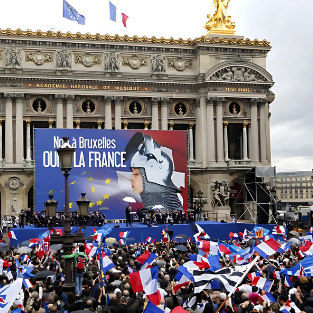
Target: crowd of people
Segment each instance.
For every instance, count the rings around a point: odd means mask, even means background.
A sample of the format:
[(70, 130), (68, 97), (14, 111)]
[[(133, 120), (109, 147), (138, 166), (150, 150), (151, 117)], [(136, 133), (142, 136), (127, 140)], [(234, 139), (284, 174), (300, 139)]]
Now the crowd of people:
[[(23, 272), (21, 268), (32, 267), (32, 275), (29, 279), (31, 286), (23, 286), (17, 300), (11, 307), (9, 312), (61, 312), (73, 312), (81, 310), (93, 312), (124, 313), (149, 313), (162, 311), (151, 311), (148, 288), (138, 292), (132, 282), (131, 276), (134, 272), (157, 267), (158, 274), (157, 285), (160, 300), (155, 307), (167, 313), (178, 308), (197, 313), (272, 313), (288, 313), (313, 312), (313, 282), (306, 269), (295, 272), (289, 271), (301, 261), (301, 243), (292, 244), (286, 251), (271, 253), (268, 258), (260, 257), (254, 266), (249, 269), (249, 265), (259, 255), (254, 251), (256, 239), (260, 245), (261, 239), (251, 238), (245, 241), (233, 234), (229, 242), (219, 243), (219, 251), (217, 255), (204, 254), (198, 242), (191, 240), (181, 243), (173, 241), (151, 243), (151, 238), (143, 243), (124, 245), (114, 244), (107, 247), (105, 243), (93, 243), (106, 246), (102, 248), (106, 254), (90, 255), (90, 245), (82, 244), (76, 247), (71, 255), (65, 257), (60, 250), (54, 253), (48, 251), (40, 259), (35, 245), (27, 255), (19, 253), (15, 248), (1, 254), (3, 272), (0, 276), (0, 283), (3, 287), (11, 283)], [(227, 281), (226, 269), (243, 273), (248, 268), (250, 273), (244, 277), (229, 298), (230, 290), (226, 283), (222, 284), (223, 279)], [(64, 285), (65, 258), (73, 258), (73, 274), (75, 282), (75, 290), (68, 292)], [(196, 268), (204, 273), (221, 274), (219, 284), (208, 283), (199, 290), (200, 279), (194, 279), (199, 273)], [(99, 263), (104, 256), (109, 258), (113, 264), (109, 271), (101, 273)], [(184, 265), (194, 277), (189, 277), (181, 286), (179, 273)], [(262, 287), (254, 282), (256, 277), (264, 278), (272, 284), (270, 289)], [(143, 267), (142, 256), (154, 254), (155, 258), (149, 261), (148, 266)], [(251, 252), (240, 258), (235, 253), (236, 249)], [(233, 253), (229, 254), (221, 248), (222, 244)], [(211, 238), (211, 247), (219, 241)], [(208, 236), (202, 231), (201, 236)], [(190, 270), (190, 262), (194, 262)], [(47, 278), (46, 271), (50, 273)], [(196, 235), (195, 240), (200, 240)]]

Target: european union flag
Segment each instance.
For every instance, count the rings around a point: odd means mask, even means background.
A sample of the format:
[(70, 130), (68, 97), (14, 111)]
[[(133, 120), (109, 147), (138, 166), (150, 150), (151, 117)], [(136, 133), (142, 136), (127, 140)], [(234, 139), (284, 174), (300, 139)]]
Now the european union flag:
[(116, 21), (116, 7), (110, 2), (109, 1), (110, 13), (110, 20), (114, 21), (115, 23)]
[(85, 25), (85, 17), (77, 12), (78, 11), (65, 0), (63, 0), (63, 17), (72, 21), (75, 21), (79, 23), (77, 24), (84, 25)]

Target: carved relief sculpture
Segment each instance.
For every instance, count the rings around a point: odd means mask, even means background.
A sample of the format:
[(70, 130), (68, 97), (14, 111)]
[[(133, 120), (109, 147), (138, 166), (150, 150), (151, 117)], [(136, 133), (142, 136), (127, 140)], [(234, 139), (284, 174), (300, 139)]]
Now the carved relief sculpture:
[(20, 49), (13, 48), (11, 49), (7, 49), (6, 52), (6, 65), (7, 67), (16, 68), (22, 68), (22, 53)]
[(133, 69), (138, 69), (143, 66), (147, 66), (147, 59), (145, 58), (138, 58), (136, 54), (135, 53), (132, 57), (132, 58), (123, 57), (122, 60), (122, 66), (129, 66)]
[(72, 53), (68, 51), (64, 50), (60, 51), (58, 51), (56, 55), (56, 67), (59, 69), (71, 69), (72, 67)]
[(239, 67), (235, 66), (233, 67), (227, 67), (219, 70), (212, 75), (211, 74), (210, 80), (213, 81), (225, 81), (244, 82), (267, 82), (266, 78), (261, 74), (254, 70), (244, 66)]
[(186, 69), (192, 69), (192, 60), (190, 59), (183, 59), (180, 57), (176, 58), (178, 59), (168, 59), (168, 67), (174, 68), (178, 71), (184, 71)]
[(120, 72), (120, 63), (118, 57), (119, 55), (114, 52), (106, 54), (104, 60), (105, 72)]
[(79, 54), (75, 55), (74, 59), (75, 63), (82, 64), (86, 67), (92, 67), (93, 65), (97, 65), (101, 64), (101, 56), (99, 55), (92, 55), (88, 53), (87, 53), (84, 55)]
[(224, 206), (228, 206), (229, 204), (230, 189), (227, 181), (220, 181), (222, 182), (214, 181), (216, 182), (212, 182), (211, 191), (212, 189), (212, 205), (213, 207)]
[(25, 61), (28, 62), (33, 62), (37, 65), (43, 65), (44, 63), (53, 62), (53, 55), (50, 53), (42, 53), (41, 50), (37, 50), (37, 52), (35, 53), (26, 53), (25, 57)]
[(165, 57), (160, 55), (159, 55), (152, 57), (151, 62), (151, 67), (152, 73), (164, 73), (166, 72), (166, 68)]
[(17, 201), (16, 194), (12, 194), (12, 212), (15, 213), (16, 213)]

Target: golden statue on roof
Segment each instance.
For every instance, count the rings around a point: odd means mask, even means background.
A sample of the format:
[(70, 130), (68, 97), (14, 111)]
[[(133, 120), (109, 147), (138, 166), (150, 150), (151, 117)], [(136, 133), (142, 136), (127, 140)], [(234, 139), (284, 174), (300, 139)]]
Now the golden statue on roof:
[(212, 17), (209, 13), (207, 16), (209, 20), (205, 25), (204, 27), (209, 31), (207, 35), (214, 34), (229, 35), (233, 35), (235, 32), (234, 27), (235, 29), (235, 25), (236, 24), (231, 21), (231, 16), (227, 16), (227, 10), (230, 0), (213, 0), (216, 11)]

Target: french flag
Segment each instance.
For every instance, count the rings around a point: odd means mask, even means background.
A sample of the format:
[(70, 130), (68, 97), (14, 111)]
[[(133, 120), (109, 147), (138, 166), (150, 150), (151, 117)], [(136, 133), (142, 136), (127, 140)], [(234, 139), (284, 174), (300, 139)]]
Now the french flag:
[(272, 231), (272, 234), (285, 235), (286, 235), (286, 231), (285, 226), (281, 226), (278, 225), (274, 226), (274, 227)]
[(150, 268), (152, 263), (153, 263), (153, 262), (157, 257), (158, 256), (153, 253), (150, 253), (149, 257), (147, 259), (143, 264), (141, 268), (142, 269)]
[(130, 232), (131, 231), (127, 231), (125, 232), (120, 232), (119, 235), (120, 238), (127, 238)]
[(174, 292), (176, 293), (181, 287), (186, 286), (190, 283), (190, 278), (184, 275), (182, 272), (178, 271), (175, 277), (175, 279), (177, 282), (177, 283), (173, 288)]
[(236, 233), (230, 232), (229, 235), (230, 239), (238, 239), (239, 237), (240, 236)]
[(264, 258), (267, 258), (277, 252), (280, 248), (280, 244), (273, 239), (270, 239), (260, 244), (256, 247), (255, 246), (254, 251)]
[(289, 276), (286, 274), (284, 282), (284, 287), (292, 287), (292, 283)]
[(9, 231), (8, 233), (8, 237), (11, 239), (17, 240), (17, 238), (14, 232), (15, 231)]
[(220, 246), (219, 244), (219, 249), (221, 253), (226, 254), (231, 254), (231, 252), (225, 245), (221, 244)]
[(177, 270), (182, 273), (192, 281), (194, 281), (193, 273), (196, 269), (196, 271), (200, 271), (204, 269), (209, 269), (210, 267), (210, 265), (206, 262), (197, 262), (189, 261), (180, 266)]
[(247, 276), (250, 280), (252, 283), (256, 277), (260, 277), (261, 276), (260, 272), (252, 272), (254, 273), (249, 273)]
[(281, 279), (280, 271), (274, 271), (273, 273), (273, 277), (279, 280)]
[(313, 253), (313, 243), (310, 241), (306, 241), (304, 246), (300, 247), (299, 250), (300, 252), (301, 250), (302, 254), (307, 255), (312, 255)]
[(233, 255), (233, 263), (240, 264), (240, 265), (246, 263), (247, 263), (247, 261), (239, 255)]
[(26, 289), (34, 287), (32, 283), (31, 283), (29, 279), (23, 279), (23, 284)]
[(121, 245), (125, 245), (126, 243), (127, 242), (123, 240), (125, 239), (121, 238), (119, 241), (120, 246)]
[(189, 254), (189, 260), (195, 262), (204, 262), (209, 263), (208, 259), (203, 256), (202, 256), (198, 254)]
[(199, 241), (201, 236), (202, 237), (205, 239), (210, 239), (210, 236), (197, 224), (193, 222), (190, 222), (189, 225), (191, 229), (194, 234), (193, 238), (194, 237), (196, 241)]
[(136, 258), (136, 259), (139, 263), (143, 265), (147, 260), (150, 255), (150, 253), (147, 249), (143, 254)]
[(90, 243), (86, 243), (88, 244), (84, 244), (87, 256), (89, 257), (87, 258), (91, 258), (98, 253), (98, 246), (94, 245)]
[(129, 273), (130, 281), (131, 285), (134, 292), (134, 293), (144, 291), (147, 296), (148, 299), (155, 305), (159, 305), (160, 303), (161, 297), (160, 292), (158, 289), (158, 271), (159, 267), (157, 266), (158, 267), (153, 267), (134, 272), (130, 274)]
[(99, 267), (103, 272), (104, 273), (108, 271), (114, 267), (116, 266), (114, 264), (107, 255), (103, 252), (101, 252), (101, 260), (100, 258), (100, 254), (98, 254), (97, 259)]
[(251, 284), (257, 287), (265, 292), (270, 292), (271, 289), (273, 284), (273, 281), (268, 280), (262, 277), (255, 277), (253, 281), (249, 284)]
[(25, 254), (24, 254), (21, 259), (22, 264), (23, 262), (27, 262), (29, 258), (29, 256)]
[(146, 240), (147, 243), (154, 243), (155, 241), (156, 240), (151, 238), (153, 237), (147, 237)]
[(258, 296), (259, 298), (260, 299), (267, 302), (268, 303), (277, 303), (277, 301), (271, 293), (267, 293), (261, 296), (261, 295)]
[(133, 273), (134, 271), (127, 263), (127, 267), (129, 274)]
[(93, 240), (95, 240), (99, 242), (100, 240), (101, 242), (104, 234), (102, 233), (98, 233), (95, 227), (94, 230)]
[(213, 255), (218, 255), (219, 253), (219, 247), (217, 242), (209, 241), (198, 241), (197, 244), (200, 249), (202, 249), (203, 252)]

